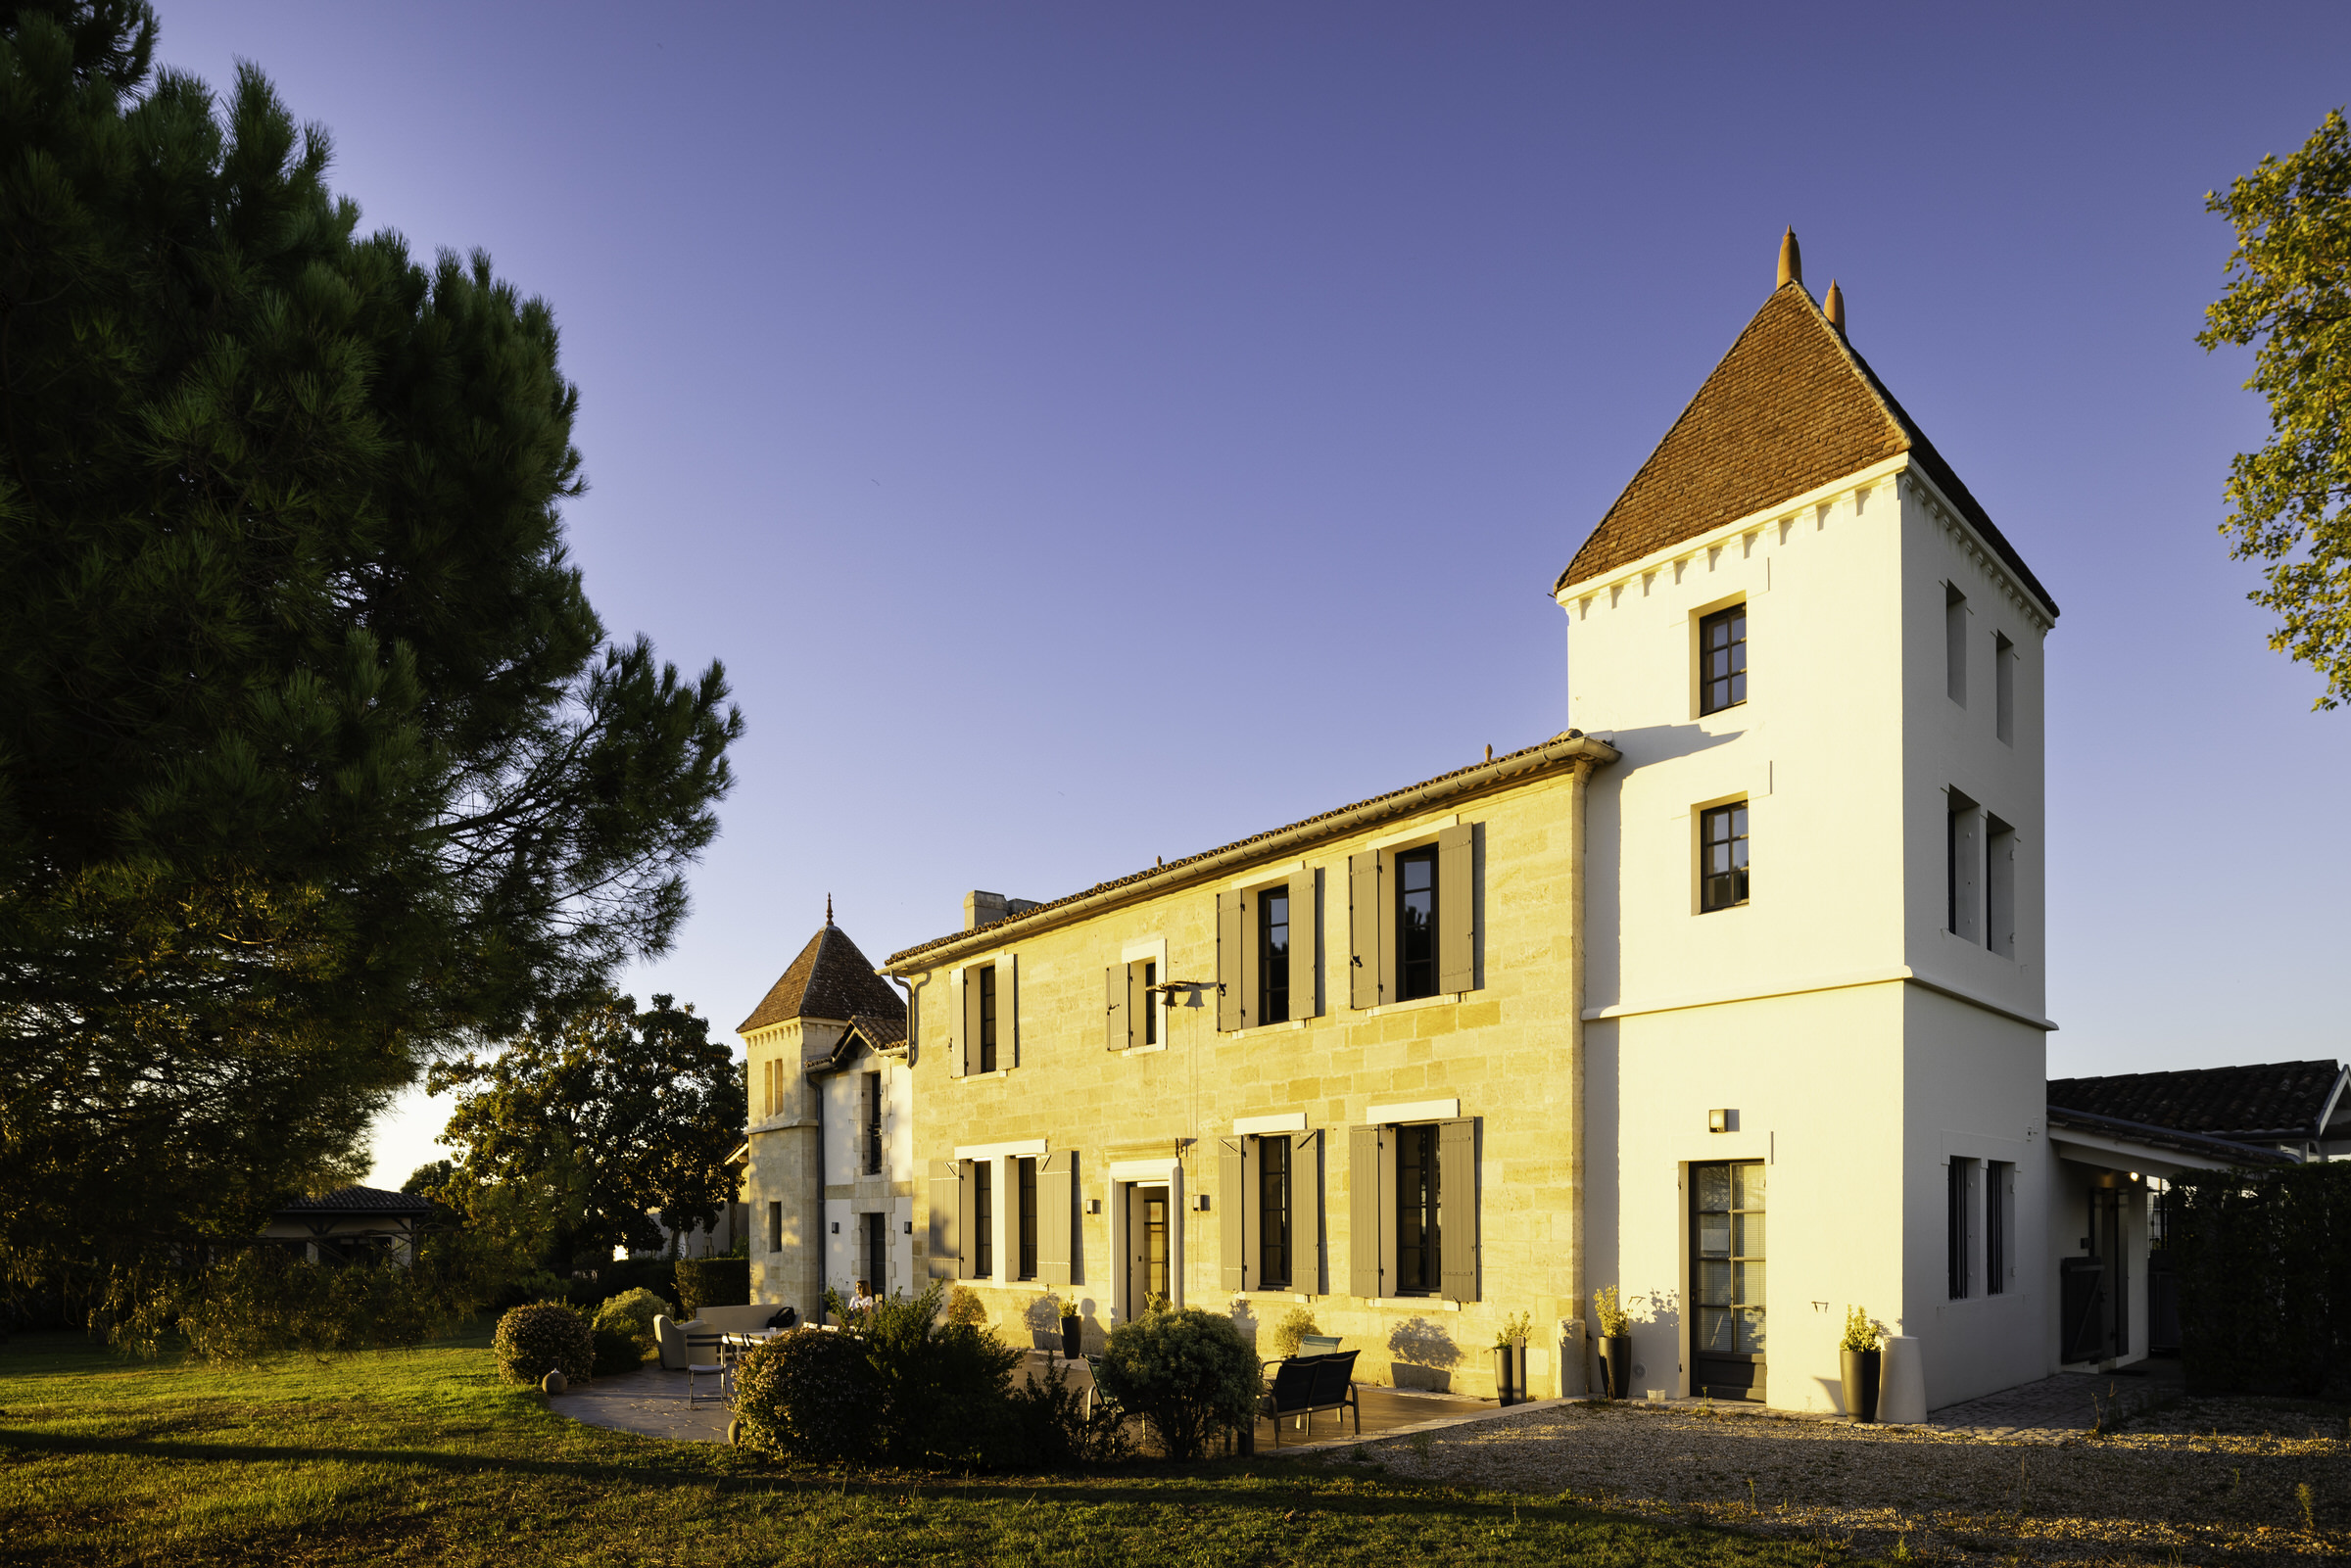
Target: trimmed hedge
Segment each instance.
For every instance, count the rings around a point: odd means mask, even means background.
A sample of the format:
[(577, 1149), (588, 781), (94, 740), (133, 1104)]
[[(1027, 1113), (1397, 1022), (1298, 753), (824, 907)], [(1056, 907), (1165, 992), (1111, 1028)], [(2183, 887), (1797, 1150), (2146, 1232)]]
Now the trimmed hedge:
[(537, 1384), (550, 1369), (560, 1369), (569, 1380), (584, 1381), (593, 1376), (595, 1356), (593, 1334), (587, 1318), (570, 1307), (551, 1302), (514, 1307), (501, 1317), (493, 1339), (500, 1371), (510, 1383)]
[(2179, 1285), (2183, 1371), (2189, 1393), (2256, 1393), (2307, 1398), (2351, 1398), (2351, 1163), (2333, 1162), (2258, 1171), (2208, 1172), (2175, 1178), (2171, 1192), (2168, 1247)]
[(678, 1303), (686, 1320), (694, 1319), (704, 1306), (747, 1305), (749, 1301), (748, 1259), (740, 1258), (716, 1258), (697, 1259), (679, 1259), (675, 1264), (675, 1278)]
[(600, 1327), (592, 1329), (593, 1358), (592, 1373), (597, 1377), (612, 1376), (636, 1370), (643, 1365), (648, 1354), (633, 1334), (624, 1330)]
[(1258, 1356), (1229, 1318), (1192, 1307), (1152, 1312), (1112, 1329), (1098, 1367), (1098, 1383), (1109, 1397), (1147, 1419), (1172, 1460), (1184, 1461), (1199, 1457), (1213, 1437), (1225, 1430), (1248, 1430), (1255, 1417), (1262, 1384)]
[(848, 1335), (808, 1331), (787, 1333), (754, 1349), (739, 1362), (736, 1374), (736, 1408), (753, 1443), (793, 1457), (820, 1461), (871, 1458), (878, 1449), (878, 1392), (862, 1342)]

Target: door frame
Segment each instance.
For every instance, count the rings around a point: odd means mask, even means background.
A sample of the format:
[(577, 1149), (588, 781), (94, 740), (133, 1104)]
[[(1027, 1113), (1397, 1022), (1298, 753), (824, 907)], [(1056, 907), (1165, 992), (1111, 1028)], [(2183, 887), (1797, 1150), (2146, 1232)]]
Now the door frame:
[(1178, 1158), (1114, 1162), (1109, 1164), (1105, 1207), (1110, 1223), (1110, 1255), (1116, 1261), (1111, 1281), (1111, 1322), (1132, 1322), (1143, 1303), (1131, 1299), (1131, 1266), (1128, 1212), (1133, 1189), (1140, 1187), (1165, 1187), (1169, 1205), (1169, 1301), (1172, 1307), (1184, 1306), (1185, 1240), (1186, 1235), (1183, 1169)]

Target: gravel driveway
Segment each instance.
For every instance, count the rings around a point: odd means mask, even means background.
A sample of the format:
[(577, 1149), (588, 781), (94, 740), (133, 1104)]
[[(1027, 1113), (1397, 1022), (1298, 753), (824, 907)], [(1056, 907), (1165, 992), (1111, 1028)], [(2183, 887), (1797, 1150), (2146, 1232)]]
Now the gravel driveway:
[[(1364, 1444), (1360, 1453), (1395, 1473), (1598, 1503), (1615, 1509), (1819, 1539), (1874, 1555), (1909, 1553), (1943, 1562), (2150, 1563), (2351, 1561), (2351, 1433), (2341, 1412), (2278, 1403), (2180, 1400), (2129, 1421), (2119, 1433), (2011, 1433), (1852, 1425), (1841, 1420), (1741, 1413), (1680, 1404), (1559, 1404), (1441, 1431)], [(2306, 1528), (2297, 1487), (2307, 1487), (2315, 1530)]]

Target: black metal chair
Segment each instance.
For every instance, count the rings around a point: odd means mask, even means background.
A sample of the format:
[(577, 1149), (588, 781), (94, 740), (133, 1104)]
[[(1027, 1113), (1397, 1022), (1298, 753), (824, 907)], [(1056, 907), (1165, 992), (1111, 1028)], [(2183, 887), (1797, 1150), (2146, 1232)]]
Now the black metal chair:
[(715, 1377), (719, 1385), (719, 1397), (723, 1405), (731, 1402), (730, 1365), (723, 1335), (717, 1331), (697, 1332), (686, 1335), (689, 1408), (695, 1408), (697, 1398), (695, 1381), (697, 1375)]

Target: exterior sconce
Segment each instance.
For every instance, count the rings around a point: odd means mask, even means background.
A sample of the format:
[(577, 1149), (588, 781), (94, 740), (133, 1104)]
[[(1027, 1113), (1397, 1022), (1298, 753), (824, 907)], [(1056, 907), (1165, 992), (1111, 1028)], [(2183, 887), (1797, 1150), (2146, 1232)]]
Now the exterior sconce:
[(1085, 1203), (1085, 1212), (1090, 1215), (1102, 1213), (1102, 1200), (1095, 1198), (1088, 1198)]
[(840, 1221), (833, 1221), (831, 1224), (831, 1233), (836, 1235), (840, 1234)]
[(1194, 1195), (1193, 1208), (1199, 1212), (1207, 1212), (1210, 1208), (1210, 1195), (1205, 1193)]
[(1737, 1130), (1738, 1114), (1735, 1110), (1725, 1109), (1717, 1109), (1708, 1111), (1708, 1129), (1710, 1133), (1723, 1133)]

